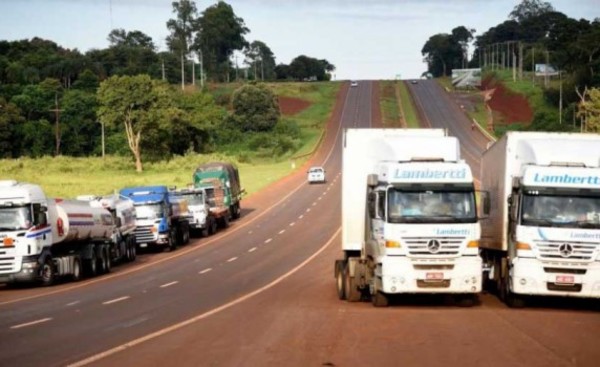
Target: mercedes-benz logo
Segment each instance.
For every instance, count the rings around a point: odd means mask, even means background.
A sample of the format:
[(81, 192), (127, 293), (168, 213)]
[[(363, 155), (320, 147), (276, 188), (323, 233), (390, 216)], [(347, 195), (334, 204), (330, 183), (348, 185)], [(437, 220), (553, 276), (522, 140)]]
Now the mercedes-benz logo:
[(565, 258), (570, 256), (573, 252), (574, 250), (572, 245), (567, 243), (563, 244), (561, 244), (558, 249), (561, 256)]
[(440, 242), (438, 240), (432, 239), (427, 243), (427, 247), (430, 252), (432, 253), (436, 253), (440, 250), (441, 246)]

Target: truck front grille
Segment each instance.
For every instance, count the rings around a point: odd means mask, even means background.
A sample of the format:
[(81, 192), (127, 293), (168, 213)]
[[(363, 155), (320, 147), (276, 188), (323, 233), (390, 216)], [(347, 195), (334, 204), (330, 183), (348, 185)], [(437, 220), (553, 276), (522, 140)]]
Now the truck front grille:
[(138, 244), (143, 243), (151, 242), (155, 241), (153, 233), (151, 231), (152, 226), (151, 225), (149, 226), (137, 226), (135, 232), (134, 232), (136, 240)]
[(557, 260), (561, 259), (568, 260), (579, 260), (590, 261), (594, 258), (594, 254), (598, 245), (591, 243), (573, 242), (551, 241), (537, 241), (536, 244), (539, 250), (540, 258), (550, 260)]
[(0, 274), (8, 274), (13, 273), (17, 271), (17, 266), (16, 257), (10, 253), (16, 251), (13, 249), (8, 250), (0, 250)]
[(411, 238), (405, 237), (402, 241), (408, 248), (409, 255), (423, 257), (437, 257), (458, 256), (460, 253), (460, 248), (465, 239), (461, 237), (436, 237), (432, 238), (414, 237)]

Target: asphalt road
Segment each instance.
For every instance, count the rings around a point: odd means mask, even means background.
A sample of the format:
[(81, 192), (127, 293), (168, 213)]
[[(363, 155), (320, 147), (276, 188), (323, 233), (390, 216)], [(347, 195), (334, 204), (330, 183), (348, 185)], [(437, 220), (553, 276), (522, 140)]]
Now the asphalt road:
[[(379, 122), (372, 120), (372, 94), (374, 83), (360, 81), (358, 87), (344, 89), (321, 148), (313, 162), (325, 166), (328, 182), (323, 185), (307, 185), (304, 169), (244, 203), (244, 217), (225, 232), (210, 240), (204, 239), (169, 256), (162, 254), (110, 276), (76, 286), (66, 284), (41, 297), (35, 290), (18, 291), (0, 299), (0, 365), (63, 365), (71, 363), (110, 366), (120, 365), (237, 366), (454, 366), (596, 366), (600, 358), (600, 316), (586, 304), (541, 303), (522, 310), (510, 310), (492, 295), (482, 294), (480, 306), (459, 309), (443, 298), (398, 297), (387, 309), (374, 308), (368, 303), (348, 303), (337, 299), (333, 274), (334, 259), (340, 257), (340, 207), (341, 127), (374, 126)], [(485, 146), (485, 141), (472, 132), (460, 113), (435, 85), (421, 82), (410, 88), (432, 126), (442, 126), (461, 139), (465, 159), (472, 165), (478, 165), (476, 148)]]

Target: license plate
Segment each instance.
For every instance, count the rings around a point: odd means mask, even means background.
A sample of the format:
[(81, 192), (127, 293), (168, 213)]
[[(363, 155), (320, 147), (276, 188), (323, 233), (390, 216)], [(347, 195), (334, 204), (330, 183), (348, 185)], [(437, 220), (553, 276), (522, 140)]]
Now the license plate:
[(556, 278), (555, 283), (560, 284), (574, 284), (575, 281), (574, 276), (568, 275), (557, 275)]
[(148, 246), (148, 244), (146, 243), (141, 243), (139, 246), (142, 248), (144, 248)]
[(430, 272), (426, 273), (426, 280), (429, 281), (442, 281), (444, 278), (444, 274), (441, 272)]

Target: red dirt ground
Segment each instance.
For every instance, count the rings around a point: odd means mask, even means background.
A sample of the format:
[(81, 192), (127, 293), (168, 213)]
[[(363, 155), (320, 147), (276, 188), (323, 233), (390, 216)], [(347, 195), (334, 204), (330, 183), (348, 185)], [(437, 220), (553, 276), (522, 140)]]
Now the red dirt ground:
[(502, 82), (489, 78), (482, 81), (482, 90), (495, 89), (491, 98), (488, 103), (490, 107), (494, 112), (494, 124), (505, 125), (516, 123), (520, 123), (528, 125), (532, 122), (533, 116), (533, 111), (529, 104), (528, 100), (524, 96), (509, 90), (504, 86)]
[(312, 103), (308, 101), (299, 98), (279, 96), (279, 104), (282, 115), (294, 115), (309, 107)]

